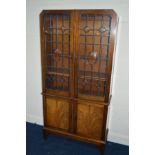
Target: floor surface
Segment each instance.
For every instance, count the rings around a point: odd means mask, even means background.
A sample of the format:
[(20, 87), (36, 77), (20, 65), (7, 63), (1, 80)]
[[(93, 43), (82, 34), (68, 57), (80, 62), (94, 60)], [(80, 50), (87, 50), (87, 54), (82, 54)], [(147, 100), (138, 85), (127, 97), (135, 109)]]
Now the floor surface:
[[(82, 142), (64, 138), (61, 136), (50, 135), (47, 140), (44, 140), (42, 133), (42, 126), (36, 125), (37, 124), (26, 123), (26, 149), (27, 155), (100, 155), (100, 153), (96, 146), (91, 144), (89, 144)], [(127, 146), (114, 143), (110, 142), (107, 142), (105, 150), (105, 155), (129, 155), (129, 147)]]

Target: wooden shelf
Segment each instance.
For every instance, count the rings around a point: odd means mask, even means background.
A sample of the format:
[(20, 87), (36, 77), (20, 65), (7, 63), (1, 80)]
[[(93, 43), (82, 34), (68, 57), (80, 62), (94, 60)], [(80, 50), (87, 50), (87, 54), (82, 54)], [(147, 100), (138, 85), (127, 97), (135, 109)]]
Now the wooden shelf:
[(97, 80), (102, 81), (106, 81), (108, 79), (106, 78), (101, 78), (88, 76), (80, 76), (80, 79), (84, 79), (84, 78), (89, 80), (93, 79), (91, 80), (99, 81)]
[(48, 74), (61, 76), (69, 77), (69, 74), (64, 73), (52, 72), (48, 72)]
[[(45, 34), (56, 35), (62, 35), (60, 36), (65, 35), (71, 36), (70, 35), (70, 33), (59, 33), (61, 32), (57, 33), (53, 33), (46, 30), (47, 31), (44, 31)], [(58, 31), (60, 31), (59, 29)]]
[[(80, 37), (94, 37), (92, 36), (96, 37), (94, 36), (99, 37), (100, 37), (100, 34), (93, 34), (95, 35), (91, 34), (85, 34), (87, 35), (83, 34), (80, 34)], [(103, 37), (109, 37), (111, 35), (103, 35)]]

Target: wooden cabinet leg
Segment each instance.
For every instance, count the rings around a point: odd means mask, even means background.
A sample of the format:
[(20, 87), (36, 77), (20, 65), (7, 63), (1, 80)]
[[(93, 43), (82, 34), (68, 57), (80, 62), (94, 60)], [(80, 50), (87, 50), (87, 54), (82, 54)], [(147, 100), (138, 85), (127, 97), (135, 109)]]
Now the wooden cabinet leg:
[(43, 130), (43, 134), (44, 140), (47, 140), (49, 133), (47, 131)]
[(104, 151), (105, 145), (103, 144), (101, 144), (97, 146), (100, 152), (100, 155), (104, 155)]

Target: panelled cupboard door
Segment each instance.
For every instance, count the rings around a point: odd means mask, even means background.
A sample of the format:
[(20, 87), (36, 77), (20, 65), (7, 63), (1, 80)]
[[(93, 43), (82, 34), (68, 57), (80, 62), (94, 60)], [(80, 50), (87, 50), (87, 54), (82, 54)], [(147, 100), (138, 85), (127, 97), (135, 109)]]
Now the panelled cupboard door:
[(69, 100), (62, 99), (58, 98), (50, 97), (46, 97), (45, 100), (45, 108), (46, 126), (55, 128), (64, 130), (69, 131), (70, 121), (69, 122), (70, 116), (70, 104)]
[(79, 101), (77, 105), (77, 125), (76, 134), (86, 137), (94, 139), (101, 140), (102, 138), (103, 120), (104, 105), (102, 104), (98, 104), (91, 102), (92, 103), (84, 101)]
[(63, 95), (67, 96), (71, 95), (71, 93), (73, 88), (72, 84), (73, 82), (73, 22), (72, 24), (73, 18), (73, 13), (70, 11), (65, 11), (59, 10), (61, 11), (44, 11), (41, 15), (41, 31), (42, 51), (43, 74), (43, 86), (44, 92), (59, 95)]
[(114, 49), (113, 45), (114, 41), (114, 35), (116, 27), (115, 20), (116, 20), (115, 13), (111, 11), (103, 10), (81, 10), (76, 12), (76, 18), (78, 19), (77, 23), (78, 23), (76, 28), (77, 32), (76, 38), (76, 58), (77, 56), (76, 63), (76, 73), (77, 71), (76, 82), (77, 86), (76, 87), (76, 97), (97, 100), (105, 101), (105, 98), (108, 98), (109, 94), (110, 80), (111, 74), (111, 70), (112, 54)]

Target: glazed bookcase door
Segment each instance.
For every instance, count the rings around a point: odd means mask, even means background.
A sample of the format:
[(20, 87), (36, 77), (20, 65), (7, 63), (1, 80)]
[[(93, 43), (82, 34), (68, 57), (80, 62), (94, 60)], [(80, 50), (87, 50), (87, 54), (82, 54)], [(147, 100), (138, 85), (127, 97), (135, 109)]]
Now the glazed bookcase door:
[(110, 83), (108, 79), (111, 75), (111, 68), (108, 68), (108, 64), (110, 64), (112, 58), (111, 57), (111, 49), (113, 38), (113, 15), (108, 12), (104, 11), (92, 11), (87, 10), (89, 11), (81, 11), (77, 13), (78, 19), (78, 25), (77, 29), (78, 34), (77, 49), (76, 55), (77, 53), (77, 67), (78, 75), (76, 80), (77, 82), (77, 96), (80, 97), (88, 98), (94, 99), (92, 98), (104, 100), (107, 95), (108, 95), (108, 91)]
[(56, 11), (52, 12), (53, 11), (45, 13), (44, 12), (43, 23), (43, 30), (44, 58), (44, 73), (43, 78), (44, 76), (44, 82), (43, 86), (45, 91), (49, 92), (69, 95), (71, 88), (72, 74), (73, 70), (72, 63), (73, 59), (72, 55), (73, 49), (72, 50), (73, 31), (72, 24), (71, 20), (72, 16), (70, 11), (62, 12), (64, 11)]

